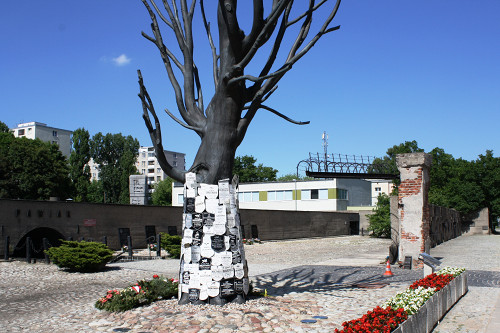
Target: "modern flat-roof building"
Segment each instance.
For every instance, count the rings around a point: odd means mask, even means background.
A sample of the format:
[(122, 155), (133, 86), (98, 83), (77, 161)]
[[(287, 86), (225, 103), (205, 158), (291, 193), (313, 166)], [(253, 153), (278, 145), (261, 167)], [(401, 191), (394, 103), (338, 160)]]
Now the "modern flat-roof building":
[(61, 152), (68, 158), (70, 157), (72, 144), (71, 141), (72, 131), (51, 127), (44, 123), (38, 122), (29, 122), (27, 123), (22, 123), (18, 124), (16, 128), (10, 129), (11, 133), (16, 137), (25, 137), (29, 139), (39, 139), (43, 141), (52, 143), (58, 145)]
[[(328, 180), (297, 181), (279, 182), (253, 183), (243, 183), (239, 185), (239, 208), (244, 209), (303, 211), (346, 211), (348, 206), (371, 206), (371, 182), (359, 179), (332, 179)], [(179, 183), (174, 183), (172, 194), (172, 206), (183, 206), (183, 185)]]

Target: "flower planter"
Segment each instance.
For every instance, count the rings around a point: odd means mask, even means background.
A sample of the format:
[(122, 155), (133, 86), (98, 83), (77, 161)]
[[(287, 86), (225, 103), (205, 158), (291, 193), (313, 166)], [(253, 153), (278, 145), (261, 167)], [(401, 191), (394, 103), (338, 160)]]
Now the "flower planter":
[(405, 322), (401, 323), (393, 333), (430, 333), (436, 325), (444, 316), (447, 312), (468, 290), (467, 277), (467, 273), (464, 272), (452, 280), (442, 289), (429, 298), (417, 312), (408, 318)]

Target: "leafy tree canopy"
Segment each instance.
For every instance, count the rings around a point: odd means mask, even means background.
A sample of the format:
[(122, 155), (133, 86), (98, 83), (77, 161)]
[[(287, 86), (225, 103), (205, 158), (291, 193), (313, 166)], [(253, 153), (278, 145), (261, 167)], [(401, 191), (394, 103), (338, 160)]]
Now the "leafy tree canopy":
[(91, 175), (88, 163), (91, 157), (90, 144), (90, 136), (88, 131), (83, 128), (79, 128), (73, 132), (72, 143), (73, 141), (73, 150), (69, 158), (70, 166), (70, 175), (75, 188), (75, 193), (74, 200), (78, 202), (84, 201), (88, 201), (87, 195), (90, 184), (90, 179)]
[(302, 180), (300, 181), (309, 180), (314, 180), (314, 178), (300, 175), (295, 174), (291, 173), (292, 174), (288, 174), (278, 177), (277, 180), (279, 181), (283, 181), (283, 182), (287, 181), (291, 181), (298, 180), (296, 181)]
[(160, 181), (155, 184), (154, 191), (151, 196), (152, 204), (159, 206), (172, 206), (172, 185), (173, 179), (168, 177), (161, 181)]
[(9, 133), (2, 132), (0, 135), (0, 198), (45, 200), (52, 196), (64, 199), (71, 197), (71, 182), (69, 176), (69, 171), (67, 161), (63, 154), (59, 150), (57, 145), (44, 142), (38, 139), (32, 140), (25, 138), (16, 138)]
[(367, 215), (369, 222), (369, 226), (368, 230), (372, 232), (371, 236), (379, 238), (390, 238), (391, 234), (390, 211), (390, 197), (383, 193), (378, 196), (378, 199), (374, 214)]
[(0, 133), (9, 133), (9, 128), (6, 124), (1, 121), (0, 122)]
[(278, 170), (271, 167), (267, 167), (262, 164), (256, 165), (256, 159), (252, 156), (245, 155), (236, 157), (234, 161), (233, 174), (239, 176), (240, 183), (257, 182), (276, 181), (276, 177)]

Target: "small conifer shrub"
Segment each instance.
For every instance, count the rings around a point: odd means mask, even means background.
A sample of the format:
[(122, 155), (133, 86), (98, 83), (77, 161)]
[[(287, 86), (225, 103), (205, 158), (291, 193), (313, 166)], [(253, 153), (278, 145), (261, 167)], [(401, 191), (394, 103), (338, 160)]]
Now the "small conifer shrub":
[(113, 253), (107, 246), (99, 242), (75, 241), (62, 241), (61, 246), (49, 248), (46, 252), (50, 258), (58, 267), (68, 269), (69, 271), (84, 272), (95, 272), (104, 269), (105, 265), (111, 260)]
[(161, 233), (161, 247), (169, 253), (169, 257), (174, 258), (180, 258), (181, 250), (181, 245), (182, 237), (180, 236), (174, 235), (170, 235), (166, 233)]

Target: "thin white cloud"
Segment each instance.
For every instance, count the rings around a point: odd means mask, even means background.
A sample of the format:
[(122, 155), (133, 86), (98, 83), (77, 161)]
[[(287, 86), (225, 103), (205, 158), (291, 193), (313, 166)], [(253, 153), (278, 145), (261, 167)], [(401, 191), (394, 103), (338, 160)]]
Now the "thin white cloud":
[(117, 66), (122, 66), (126, 65), (130, 63), (131, 59), (126, 56), (125, 54), (121, 54), (121, 55), (115, 58), (112, 58), (113, 63)]

